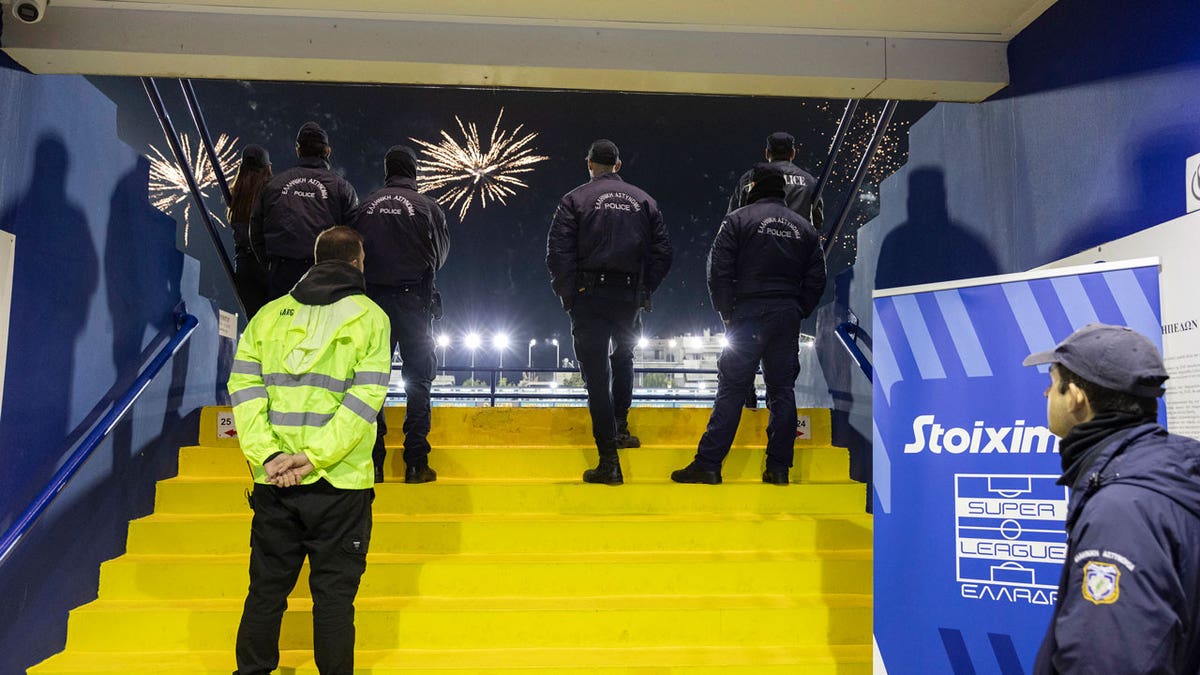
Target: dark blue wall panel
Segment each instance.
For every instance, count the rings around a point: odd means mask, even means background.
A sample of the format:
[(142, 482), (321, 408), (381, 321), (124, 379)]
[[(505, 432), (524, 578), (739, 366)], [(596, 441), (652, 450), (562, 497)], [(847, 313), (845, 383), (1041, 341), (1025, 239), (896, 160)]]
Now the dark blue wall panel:
[(119, 425), (0, 570), (0, 672), (18, 672), (63, 648), (68, 610), (96, 597), (98, 563), (124, 551), (127, 521), (152, 510), (154, 482), (175, 472), (176, 448), (195, 439), (197, 410), (215, 398), (217, 339), (212, 304), (196, 295), (197, 265), (176, 249), (176, 224), (147, 203), (147, 161), (117, 139), (115, 105), (81, 77), (34, 76), (0, 65), (0, 137), (5, 139), (0, 156), (0, 229), (16, 235), (16, 256), (0, 437), (0, 529), (6, 529), (42, 488), (80, 437), (124, 390), (173, 325), (172, 311), (182, 300), (203, 326), (146, 392), (128, 420)]
[[(1178, 1), (1143, 3), (1061, 0), (1010, 44), (1011, 87), (996, 99), (982, 104), (940, 104), (911, 128), (909, 163), (881, 186), (881, 214), (861, 229), (856, 266), (837, 280), (850, 308), (869, 329), (871, 318), (870, 294), (875, 289), (1023, 271), (1185, 214), (1186, 158), (1200, 152), (1200, 44), (1194, 29), (1200, 22), (1200, 4)], [(864, 478), (869, 470), (870, 390), (860, 372), (831, 383), (835, 400), (842, 402), (834, 440), (852, 446), (856, 477)], [(830, 355), (840, 350), (822, 330), (820, 352)]]

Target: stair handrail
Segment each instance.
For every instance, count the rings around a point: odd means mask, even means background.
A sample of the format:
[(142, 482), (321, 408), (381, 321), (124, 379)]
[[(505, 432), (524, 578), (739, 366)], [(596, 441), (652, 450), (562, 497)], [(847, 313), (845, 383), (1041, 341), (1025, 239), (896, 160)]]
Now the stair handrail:
[(143, 370), (125, 392), (92, 430), (54, 475), (47, 484), (8, 529), (0, 540), (0, 565), (2, 565), (19, 543), (79, 469), (129, 411), (155, 377), (191, 336), (199, 324), (198, 319), (184, 310), (175, 314), (176, 328), (175, 333)]
[(834, 333), (852, 358), (862, 371), (869, 382), (873, 381), (873, 367), (869, 360), (858, 345), (857, 341), (861, 328), (856, 320), (843, 322), (835, 328)]

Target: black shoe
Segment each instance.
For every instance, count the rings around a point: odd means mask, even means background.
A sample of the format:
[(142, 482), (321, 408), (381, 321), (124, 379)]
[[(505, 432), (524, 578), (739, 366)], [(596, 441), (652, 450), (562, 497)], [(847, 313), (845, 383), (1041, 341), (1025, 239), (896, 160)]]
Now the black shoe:
[(719, 471), (707, 470), (700, 467), (694, 461), (685, 468), (672, 472), (671, 477), (672, 481), (679, 483), (694, 484), (702, 484), (717, 485), (722, 483), (722, 478)]
[(762, 482), (767, 484), (778, 485), (787, 485), (790, 483), (789, 476), (789, 472), (787, 469), (777, 470), (767, 469), (762, 476)]
[(385, 482), (384, 467), (376, 465), (374, 469), (374, 483), (381, 483)]
[(629, 431), (628, 422), (619, 422), (617, 425), (615, 443), (616, 441), (616, 447), (620, 449), (637, 448), (641, 446), (640, 440), (637, 436), (633, 436)]
[(410, 484), (416, 484), (432, 482), (436, 481), (437, 475), (435, 471), (427, 465), (415, 465), (406, 467), (405, 479), (405, 483)]
[(589, 469), (584, 472), (582, 480), (586, 483), (614, 485), (623, 485), (623, 476), (618, 458), (615, 456), (602, 456), (597, 467), (593, 469)]

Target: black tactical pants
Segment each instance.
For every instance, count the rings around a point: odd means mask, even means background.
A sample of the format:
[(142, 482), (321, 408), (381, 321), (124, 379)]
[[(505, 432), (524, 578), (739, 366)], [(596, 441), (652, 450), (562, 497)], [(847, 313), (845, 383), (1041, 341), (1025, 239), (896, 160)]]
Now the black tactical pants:
[(719, 471), (736, 433), (747, 389), (753, 381), (760, 358), (762, 362), (769, 413), (766, 450), (768, 470), (784, 470), (792, 467), (797, 420), (794, 386), (799, 372), (798, 343), (801, 317), (799, 309), (793, 302), (781, 304), (741, 316), (736, 313), (727, 328), (729, 345), (718, 359), (718, 388), (707, 428), (699, 443), (696, 462), (705, 469)]
[(250, 503), (254, 511), (251, 532), (250, 583), (236, 640), (237, 675), (266, 675), (278, 668), (280, 628), (288, 597), (296, 582), (306, 556), (309, 560), (315, 661), (321, 675), (352, 675), (354, 668), (354, 601), (365, 566), (372, 526), (371, 504), (374, 490), (341, 490), (322, 480), (314, 484), (283, 488), (256, 483)]
[(307, 272), (314, 264), (312, 259), (299, 260), (286, 258), (272, 257), (267, 259), (266, 269), (268, 301), (279, 298), (289, 293), (295, 285)]
[[(373, 285), (368, 287), (368, 296), (382, 308), (390, 320), (392, 345), (398, 346), (403, 365), (401, 370), (406, 396), (406, 412), (403, 426), (404, 438), (404, 460), (407, 466), (426, 466), (431, 448), (427, 437), (431, 427), (431, 386), (436, 373), (435, 346), (432, 331), (432, 318), (428, 301), (417, 287), (390, 287)], [(383, 439), (387, 429), (382, 407), (378, 417), (377, 440), (372, 454), (376, 466), (383, 466), (386, 453)]]
[[(593, 436), (600, 450), (615, 449), (616, 417), (618, 409), (622, 415), (627, 414), (632, 394), (632, 347), (636, 342), (635, 328), (638, 312), (635, 294), (631, 289), (602, 289), (582, 294), (576, 298), (570, 311), (575, 352), (588, 393), (588, 405), (592, 423)], [(610, 356), (610, 342), (616, 345)]]

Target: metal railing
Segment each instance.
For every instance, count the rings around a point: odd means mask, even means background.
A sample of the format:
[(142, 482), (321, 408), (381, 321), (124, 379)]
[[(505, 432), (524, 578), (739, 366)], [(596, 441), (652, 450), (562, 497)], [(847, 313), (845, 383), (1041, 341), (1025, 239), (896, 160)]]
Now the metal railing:
[(198, 325), (197, 317), (181, 311), (176, 317), (176, 332), (137, 377), (131, 385), (81, 443), (30, 504), (18, 517), (0, 539), (0, 565), (4, 562), (22, 539), (90, 456), (128, 412), (155, 377), (190, 337)]
[(841, 343), (869, 381), (873, 381), (873, 369), (872, 365), (858, 344), (861, 328), (856, 322), (843, 322), (836, 327), (834, 332)]

